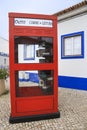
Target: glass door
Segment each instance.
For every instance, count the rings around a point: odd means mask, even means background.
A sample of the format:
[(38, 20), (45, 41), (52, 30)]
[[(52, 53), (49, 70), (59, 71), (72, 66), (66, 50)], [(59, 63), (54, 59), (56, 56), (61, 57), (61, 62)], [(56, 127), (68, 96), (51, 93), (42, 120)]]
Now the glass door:
[(40, 64), (40, 65), (48, 63), (53, 63), (53, 39), (50, 37), (37, 37), (19, 36), (15, 36), (14, 40), (15, 44), (15, 63), (18, 64), (23, 64), (32, 65), (31, 69), (29, 71), (29, 68), (24, 68), (24, 70), (21, 70), (15, 71), (15, 77), (16, 93), (16, 97), (27, 97), (38, 96), (53, 95), (54, 91), (54, 72), (49, 65), (49, 69), (44, 70), (46, 69), (44, 67), (40, 69), (41, 68), (37, 67), (37, 70), (33, 70), (32, 67), (34, 68), (35, 64)]

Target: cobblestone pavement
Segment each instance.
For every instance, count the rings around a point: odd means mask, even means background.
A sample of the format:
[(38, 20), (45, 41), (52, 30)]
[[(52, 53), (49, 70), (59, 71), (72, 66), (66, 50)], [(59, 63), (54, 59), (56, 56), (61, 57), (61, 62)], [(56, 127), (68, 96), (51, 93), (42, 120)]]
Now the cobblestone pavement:
[(0, 96), (0, 130), (87, 130), (87, 91), (72, 90), (72, 89), (59, 88), (59, 108), (61, 116), (60, 118), (45, 120), (30, 122), (21, 123), (15, 124), (9, 124), (10, 108), (10, 98), (9, 94), (4, 95)]

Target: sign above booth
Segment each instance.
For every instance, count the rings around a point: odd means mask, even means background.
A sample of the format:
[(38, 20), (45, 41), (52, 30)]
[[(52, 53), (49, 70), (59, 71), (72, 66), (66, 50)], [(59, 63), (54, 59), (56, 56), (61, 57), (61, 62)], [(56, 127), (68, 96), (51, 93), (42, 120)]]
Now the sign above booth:
[(32, 26), (36, 27), (34, 26), (39, 27), (53, 27), (53, 21), (51, 20), (38, 19), (26, 18), (14, 18), (14, 25), (17, 26)]

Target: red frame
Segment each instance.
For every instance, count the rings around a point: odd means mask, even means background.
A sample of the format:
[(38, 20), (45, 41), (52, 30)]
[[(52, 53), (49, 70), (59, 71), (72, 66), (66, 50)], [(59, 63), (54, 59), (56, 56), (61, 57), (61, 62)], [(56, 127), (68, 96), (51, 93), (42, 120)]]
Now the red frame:
[[(11, 117), (31, 116), (34, 115), (47, 114), (54, 113), (58, 112), (58, 76), (58, 65), (57, 48), (57, 20), (56, 16), (48, 15), (37, 15), (33, 14), (15, 13), (9, 13), (9, 39), (10, 45), (9, 43), (10, 57), (10, 80), (11, 104)], [(18, 64), (14, 62), (14, 36), (46, 36), (53, 37), (53, 52), (54, 56), (53, 63), (40, 64), (34, 63), (36, 64), (32, 66), (32, 62), (31, 64)], [(15, 71), (18, 70), (44, 70), (45, 67), (45, 70), (49, 70), (49, 66), (50, 68), (50, 69), (54, 70), (54, 93), (53, 95), (32, 97), (16, 97), (15, 86)], [(14, 26), (14, 18), (38, 18), (42, 19), (51, 20), (53, 21), (53, 27), (38, 27), (20, 26)]]

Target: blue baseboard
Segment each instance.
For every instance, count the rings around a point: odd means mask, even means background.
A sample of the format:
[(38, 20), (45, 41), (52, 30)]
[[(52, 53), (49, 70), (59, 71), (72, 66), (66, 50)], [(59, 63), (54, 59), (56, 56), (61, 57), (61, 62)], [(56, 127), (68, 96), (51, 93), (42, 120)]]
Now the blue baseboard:
[(83, 90), (87, 90), (87, 78), (78, 77), (74, 77), (62, 76), (58, 76), (58, 82), (59, 80), (58, 86), (60, 87), (69, 88)]

